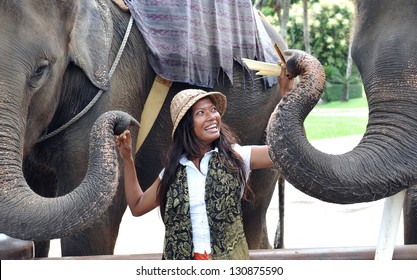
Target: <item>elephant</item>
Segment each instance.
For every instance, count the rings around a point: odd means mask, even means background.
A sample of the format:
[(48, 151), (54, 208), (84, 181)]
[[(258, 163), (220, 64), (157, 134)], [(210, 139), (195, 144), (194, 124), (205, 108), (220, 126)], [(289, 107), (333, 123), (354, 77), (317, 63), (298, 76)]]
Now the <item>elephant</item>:
[[(117, 171), (118, 165), (114, 163), (114, 149), (111, 145), (112, 133), (106, 133), (106, 150), (113, 156), (94, 153), (94, 163), (88, 160), (90, 151), (102, 146), (96, 136), (90, 140), (88, 136), (96, 120), (106, 112), (122, 111), (129, 115), (129, 123), (141, 122), (141, 114), (156, 74), (149, 62), (144, 38), (137, 27), (133, 26), (116, 69), (112, 72), (112, 62), (119, 59), (117, 54), (130, 20), (129, 14), (122, 11), (109, 0), (74, 1), (44, 0), (0, 1), (0, 128), (1, 180), (0, 193), (0, 232), (19, 239), (34, 240), (36, 257), (47, 257), (49, 249), (49, 240), (61, 238), (62, 256), (113, 255), (120, 223), (126, 207), (122, 175), (115, 190), (114, 178), (124, 173)], [(228, 108), (223, 120), (232, 127), (243, 144), (263, 144), (267, 140), (265, 131), (269, 116), (281, 98), (277, 83), (267, 86), (264, 79), (255, 79), (253, 73), (234, 60), (232, 81), (219, 79), (213, 88), (192, 85), (179, 82), (173, 83), (152, 128), (135, 157), (135, 162), (141, 186), (145, 189), (152, 183), (160, 171), (164, 152), (170, 140), (171, 121), (169, 111), (169, 104), (173, 96), (182, 89), (194, 87), (223, 92), (228, 98)], [(251, 179), (254, 196), (250, 202), (245, 202), (243, 207), (245, 231), (250, 249), (270, 248), (265, 221), (265, 215), (278, 179), (280, 175), (275, 168), (252, 172)], [(112, 178), (98, 177), (90, 173), (91, 168), (106, 169), (114, 167)], [(267, 32), (271, 32), (271, 43), (276, 42), (281, 49), (286, 49), (285, 43), (274, 29), (267, 25)], [(114, 113), (109, 118), (117, 128), (119, 123), (126, 125), (126, 118)], [(139, 128), (131, 124), (132, 138), (136, 144)], [(85, 114), (72, 122), (80, 112)], [(84, 181), (94, 182), (85, 186)], [(93, 100), (97, 100), (93, 106), (89, 106)]]
[(339, 155), (327, 154), (316, 149), (309, 143), (303, 130), (303, 121), (317, 103), (323, 90), (325, 77), (321, 64), (317, 59), (299, 50), (287, 50), (286, 55), (291, 55), (287, 62), (287, 70), (291, 76), (300, 76), (300, 83), (281, 100), (270, 119), (267, 130), (267, 141), (270, 146), (269, 152), (277, 168), (287, 181), (301, 191), (318, 199), (332, 203), (347, 204), (375, 201), (391, 196), (406, 189), (406, 196), (403, 208), (404, 226), (404, 244), (417, 244), (417, 117), (417, 85), (415, 77), (417, 72), (417, 38), (410, 27), (417, 24), (417, 3), (413, 1), (378, 1), (364, 0), (355, 2), (356, 17), (353, 29), (351, 51), (353, 60), (357, 66), (363, 82), (369, 109), (369, 118), (365, 133), (358, 145), (349, 152)]

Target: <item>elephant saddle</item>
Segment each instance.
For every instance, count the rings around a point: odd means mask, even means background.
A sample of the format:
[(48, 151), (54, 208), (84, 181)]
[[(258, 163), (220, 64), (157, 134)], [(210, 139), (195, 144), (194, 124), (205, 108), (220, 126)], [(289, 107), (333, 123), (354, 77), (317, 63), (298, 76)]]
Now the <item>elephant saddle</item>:
[[(243, 67), (242, 58), (264, 61), (272, 63), (276, 63), (279, 59), (257, 13), (253, 8), (250, 0), (179, 1), (175, 0), (155, 0), (151, 1), (129, 0), (126, 3), (133, 17), (147, 44), (149, 61), (155, 72), (160, 76), (170, 81), (186, 83), (193, 85), (212, 88), (217, 84), (219, 78), (227, 78), (233, 84), (233, 64), (236, 60)], [(275, 84), (278, 80), (274, 77), (266, 77), (267, 86)]]

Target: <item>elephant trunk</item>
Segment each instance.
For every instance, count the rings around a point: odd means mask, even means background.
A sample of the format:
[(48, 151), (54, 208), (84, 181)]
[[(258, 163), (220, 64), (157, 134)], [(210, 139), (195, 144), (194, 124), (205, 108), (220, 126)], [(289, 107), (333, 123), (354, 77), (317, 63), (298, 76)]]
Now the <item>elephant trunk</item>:
[[(116, 191), (119, 177), (118, 156), (115, 147), (114, 134), (119, 134), (131, 124), (138, 124), (132, 117), (125, 113), (113, 111), (104, 114), (98, 118), (92, 128), (90, 139), (90, 153), (87, 173), (83, 181), (75, 190), (68, 194), (57, 198), (46, 198), (38, 195), (31, 190), (24, 178), (21, 164), (8, 164), (2, 166), (0, 197), (0, 232), (19, 239), (40, 241), (53, 239), (71, 235), (94, 223), (109, 206)], [(21, 163), (21, 152), (17, 146), (4, 145), (0, 151), (3, 162), (16, 162), (16, 157)], [(3, 131), (1, 136), (0, 143), (6, 143), (2, 142), (8, 136)]]
[[(352, 151), (339, 155), (326, 154), (313, 147), (308, 141), (304, 132), (303, 123), (308, 114), (317, 103), (324, 88), (325, 82), (325, 76), (320, 62), (312, 56), (300, 51), (286, 51), (287, 56), (292, 54), (287, 63), (287, 70), (293, 77), (301, 75), (300, 84), (285, 95), (271, 116), (267, 130), (267, 139), (270, 155), (280, 173), (296, 188), (309, 195), (324, 201), (343, 204), (373, 201), (390, 196), (415, 183), (415, 178), (412, 177), (415, 169), (417, 155), (411, 141), (407, 141), (406, 137), (416, 137), (416, 135), (407, 135), (407, 131), (411, 131), (410, 118), (404, 115), (405, 109), (401, 112), (392, 107), (385, 108), (377, 107), (385, 103), (375, 98), (370, 100), (374, 105), (370, 113), (368, 127), (362, 140)], [(390, 120), (390, 115), (395, 116), (401, 125), (394, 125), (383, 120)], [(402, 146), (400, 155), (398, 145)], [(390, 96), (383, 94), (381, 98)]]

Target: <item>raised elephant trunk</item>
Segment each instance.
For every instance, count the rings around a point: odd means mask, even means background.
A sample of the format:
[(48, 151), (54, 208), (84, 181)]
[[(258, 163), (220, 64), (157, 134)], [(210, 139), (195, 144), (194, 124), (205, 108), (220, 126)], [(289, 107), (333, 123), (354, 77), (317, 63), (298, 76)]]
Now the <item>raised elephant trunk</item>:
[[(417, 182), (413, 176), (416, 166), (417, 155), (415, 147), (406, 138), (417, 137), (411, 128), (410, 119), (405, 109), (401, 111), (396, 105), (382, 102), (390, 98), (388, 94), (383, 94), (379, 97), (373, 96), (368, 101), (373, 104), (366, 133), (360, 143), (351, 151), (341, 155), (334, 155), (323, 153), (312, 146), (307, 139), (303, 129), (303, 122), (318, 101), (325, 85), (325, 75), (319, 61), (310, 55), (300, 51), (286, 51), (287, 56), (292, 54), (287, 63), (287, 70), (293, 77), (301, 75), (300, 83), (283, 98), (271, 116), (267, 130), (267, 139), (270, 150), (270, 155), (278, 169), (289, 182), (304, 193), (324, 201), (343, 204), (374, 201), (394, 194)], [(396, 122), (388, 123), (382, 120), (390, 119), (387, 115), (392, 115)], [(385, 104), (385, 108), (381, 108), (378, 103)], [(398, 145), (403, 146), (399, 154)]]
[[(19, 239), (40, 241), (53, 239), (71, 235), (94, 223), (109, 206), (116, 191), (119, 177), (118, 156), (115, 148), (114, 135), (122, 132), (131, 124), (138, 124), (130, 115), (120, 112), (112, 111), (104, 114), (98, 118), (91, 130), (89, 165), (86, 176), (80, 185), (72, 192), (58, 198), (47, 198), (39, 196), (30, 189), (23, 175), (21, 163), (22, 155), (18, 144), (5, 144), (0, 150), (0, 155), (2, 159), (1, 173), (0, 204), (2, 215), (0, 215), (0, 232)], [(0, 135), (0, 143), (11, 142), (6, 133), (2, 131)]]

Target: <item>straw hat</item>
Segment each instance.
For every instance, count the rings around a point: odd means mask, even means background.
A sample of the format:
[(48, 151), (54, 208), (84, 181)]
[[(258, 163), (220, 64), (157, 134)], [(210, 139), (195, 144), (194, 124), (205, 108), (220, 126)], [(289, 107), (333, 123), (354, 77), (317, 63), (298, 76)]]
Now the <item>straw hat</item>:
[(227, 102), (226, 96), (219, 92), (207, 92), (203, 90), (197, 89), (187, 89), (181, 91), (175, 95), (171, 102), (170, 111), (173, 125), (172, 138), (179, 123), (184, 116), (187, 111), (199, 100), (205, 97), (209, 96), (214, 99), (214, 103), (218, 111), (221, 116), (225, 113)]

